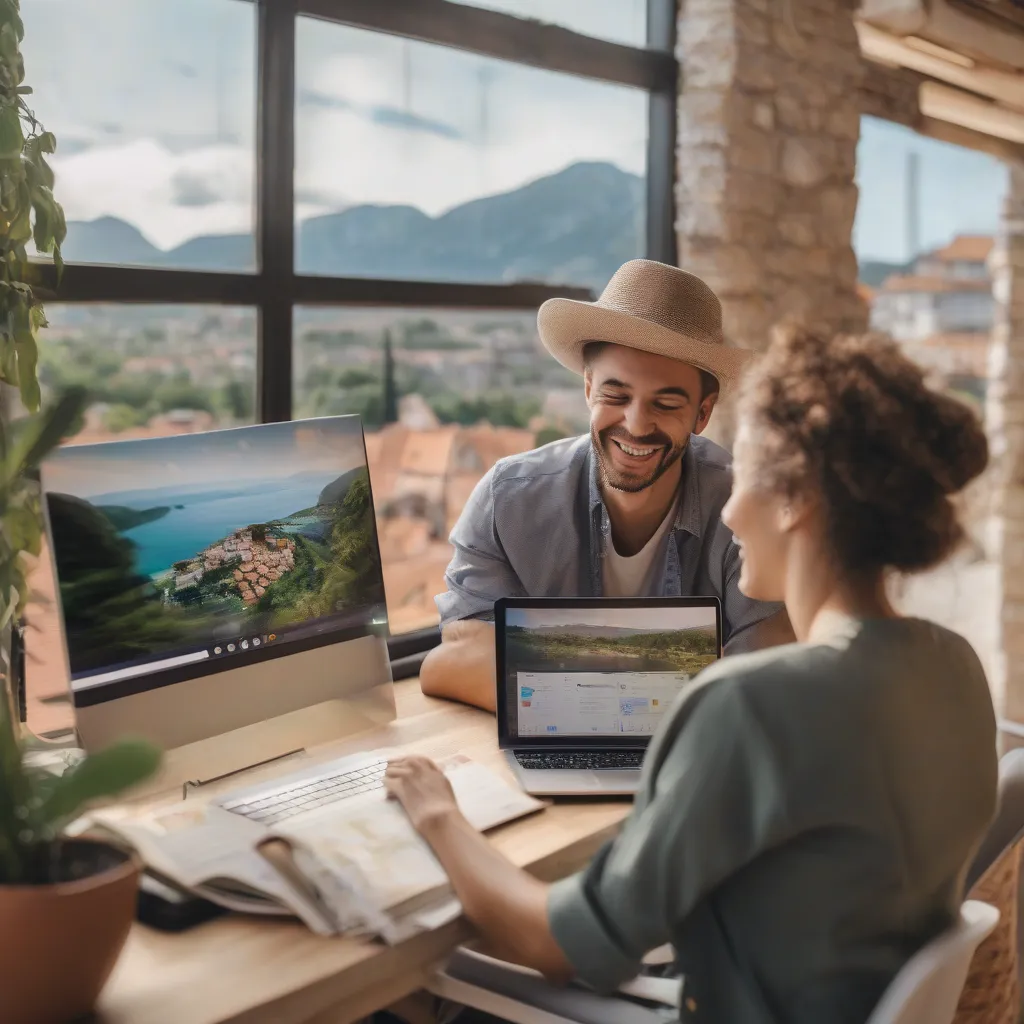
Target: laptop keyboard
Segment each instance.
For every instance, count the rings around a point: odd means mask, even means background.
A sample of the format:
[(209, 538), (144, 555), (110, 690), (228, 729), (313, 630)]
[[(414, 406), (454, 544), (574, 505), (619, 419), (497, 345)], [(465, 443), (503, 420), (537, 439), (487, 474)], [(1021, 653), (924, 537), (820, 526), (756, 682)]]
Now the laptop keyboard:
[(357, 769), (300, 780), (290, 787), (268, 791), (266, 795), (250, 794), (243, 798), (225, 801), (220, 805), (225, 809), (266, 825), (272, 825), (300, 813), (318, 808), (333, 802), (383, 787), (387, 761), (379, 760)]
[(590, 751), (568, 752), (536, 752), (514, 751), (514, 755), (521, 768), (535, 770), (569, 769), (584, 770), (609, 770), (640, 769), (645, 751)]

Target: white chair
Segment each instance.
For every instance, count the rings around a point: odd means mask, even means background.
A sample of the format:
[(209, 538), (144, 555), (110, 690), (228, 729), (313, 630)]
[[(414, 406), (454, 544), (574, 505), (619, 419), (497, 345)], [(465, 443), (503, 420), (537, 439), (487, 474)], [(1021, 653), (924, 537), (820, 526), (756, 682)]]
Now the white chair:
[(904, 967), (891, 984), (867, 1024), (951, 1024), (974, 953), (983, 940), (993, 931), (999, 920), (999, 911), (988, 904), (976, 901), (967, 901), (962, 906), (959, 922), (919, 951)]
[(639, 978), (621, 988), (625, 997), (604, 997), (575, 984), (562, 988), (551, 985), (537, 972), (488, 957), (474, 951), (459, 949), (427, 986), (428, 991), (445, 1000), (488, 1013), (513, 1024), (659, 1024), (676, 1019), (680, 985), (679, 979)]
[[(621, 988), (621, 996), (603, 997), (576, 985), (561, 989), (548, 984), (538, 973), (460, 948), (427, 987), (435, 996), (494, 1015), (513, 1024), (656, 1024), (673, 1019), (680, 986), (677, 980), (641, 977)], [(959, 922), (915, 954), (892, 982), (866, 1024), (951, 1024), (974, 952), (999, 922), (999, 911), (985, 903), (970, 901), (963, 903)]]

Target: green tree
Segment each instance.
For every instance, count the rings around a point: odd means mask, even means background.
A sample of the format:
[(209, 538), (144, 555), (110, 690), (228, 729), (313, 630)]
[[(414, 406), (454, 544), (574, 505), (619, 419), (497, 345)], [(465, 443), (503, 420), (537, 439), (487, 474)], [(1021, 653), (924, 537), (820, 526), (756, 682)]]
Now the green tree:
[(536, 433), (534, 440), (535, 447), (540, 447), (563, 439), (567, 436), (564, 431), (557, 427), (551, 426), (545, 426)]
[(228, 414), (233, 420), (243, 422), (250, 421), (254, 418), (253, 397), (253, 389), (238, 380), (232, 380), (224, 385), (221, 395), (221, 400)]
[(118, 433), (136, 426), (142, 421), (138, 410), (128, 405), (119, 404), (111, 407), (104, 416), (104, 426), (113, 433)]
[(323, 582), (319, 592), (300, 599), (296, 606), (301, 618), (322, 617), (346, 608), (363, 607), (384, 602), (377, 548), (374, 542), (374, 520), (368, 473), (363, 472), (352, 482), (338, 507), (339, 511), (331, 535), (331, 560), (325, 567)]
[(392, 346), (391, 332), (387, 329), (384, 334), (383, 353), (383, 393), (382, 397), (383, 411), (383, 423), (388, 424), (398, 422), (398, 394), (395, 376), (395, 364)]
[(360, 367), (353, 367), (342, 372), (336, 382), (337, 386), (344, 389), (350, 389), (362, 387), (366, 385), (373, 385), (379, 388), (382, 377), (376, 371)]
[(162, 602), (148, 577), (137, 573), (134, 544), (119, 533), (107, 517), (83, 499), (52, 493), (47, 499), (55, 552), (61, 567), (61, 597), (73, 671), (80, 671), (119, 661), (128, 661), (172, 647), (188, 636), (189, 624)]
[(494, 392), (473, 398), (468, 398), (448, 393), (431, 399), (431, 406), (441, 422), (469, 425), (484, 421), (496, 426), (526, 428), (530, 421), (539, 411), (539, 402), (534, 399), (520, 399), (508, 392)]
[(185, 380), (169, 380), (159, 385), (153, 393), (152, 400), (163, 413), (176, 409), (186, 409), (197, 410), (213, 413), (214, 407), (210, 392)]

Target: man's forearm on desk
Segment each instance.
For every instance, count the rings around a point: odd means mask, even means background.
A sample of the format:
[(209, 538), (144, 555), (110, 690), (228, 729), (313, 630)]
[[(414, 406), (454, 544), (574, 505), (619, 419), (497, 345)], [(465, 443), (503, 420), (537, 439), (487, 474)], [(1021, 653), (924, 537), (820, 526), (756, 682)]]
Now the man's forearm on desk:
[(478, 620), (466, 620), (450, 624), (442, 631), (442, 643), (427, 654), (420, 671), (420, 682), (423, 692), (429, 696), (456, 700), (494, 712), (496, 703), (494, 626)]

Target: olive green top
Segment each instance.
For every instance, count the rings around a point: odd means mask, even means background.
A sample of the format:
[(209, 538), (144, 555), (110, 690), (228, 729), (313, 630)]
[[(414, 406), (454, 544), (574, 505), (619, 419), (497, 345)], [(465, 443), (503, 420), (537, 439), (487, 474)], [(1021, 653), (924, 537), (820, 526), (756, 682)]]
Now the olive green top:
[(581, 979), (606, 992), (634, 975), (645, 952), (672, 942), (684, 977), (683, 1021), (739, 1024), (863, 1024), (891, 980), (916, 950), (957, 919), (965, 871), (995, 810), (997, 781), (996, 725), (989, 691), (979, 659), (964, 638), (930, 623), (912, 619), (836, 620), (824, 640), (728, 658), (707, 669), (680, 698), (650, 746), (633, 812), (620, 833), (583, 872), (552, 886), (548, 909), (553, 934)]

